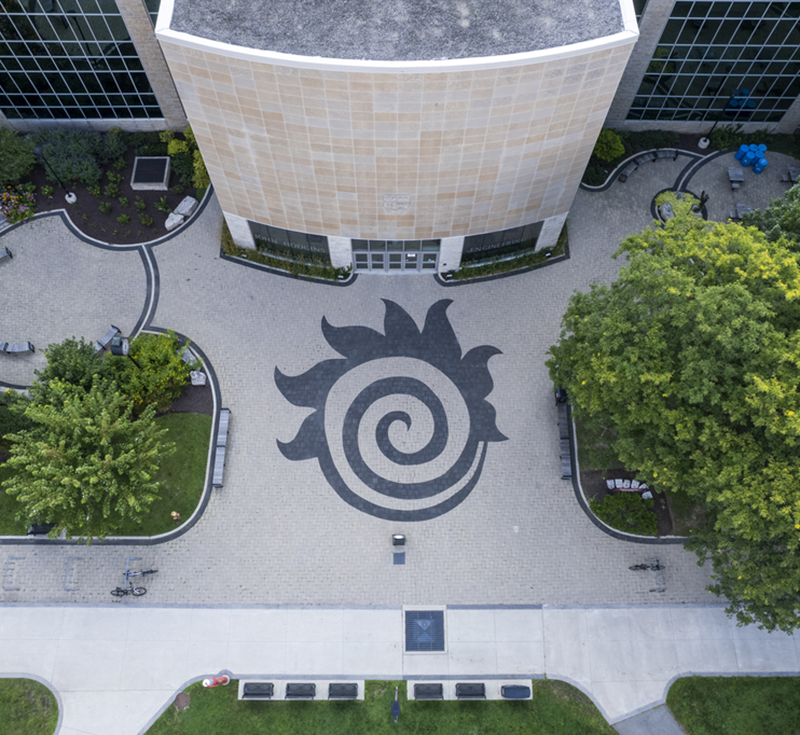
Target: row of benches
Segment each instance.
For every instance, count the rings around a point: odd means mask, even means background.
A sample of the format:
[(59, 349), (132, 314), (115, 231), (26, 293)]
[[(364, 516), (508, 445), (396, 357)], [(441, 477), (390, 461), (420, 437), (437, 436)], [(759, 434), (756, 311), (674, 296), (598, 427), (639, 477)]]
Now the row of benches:
[[(260, 682), (246, 681), (240, 683), (239, 700), (268, 700), (274, 698), (275, 686), (272, 682)], [(486, 700), (486, 686), (483, 682), (455, 683), (455, 697), (459, 700)], [(418, 701), (433, 701), (444, 700), (444, 685), (440, 683), (418, 683), (413, 686), (414, 699)], [(316, 683), (302, 682), (304, 683), (286, 683), (284, 700), (311, 700), (316, 698)], [(359, 683), (329, 683), (328, 688), (328, 700), (354, 700), (359, 698)], [(501, 698), (515, 700), (531, 698), (531, 687), (523, 685), (502, 685), (501, 690)]]
[[(239, 700), (252, 699), (263, 700), (273, 698), (275, 690), (274, 684), (269, 682), (240, 682)], [(310, 700), (316, 698), (316, 683), (287, 683), (285, 689), (285, 700)], [(358, 698), (358, 683), (331, 683), (328, 687), (328, 700), (354, 700)]]
[(679, 153), (678, 149), (667, 148), (654, 151), (649, 151), (636, 156), (623, 169), (619, 175), (618, 180), (624, 183), (629, 175), (641, 165), (648, 162), (669, 158), (676, 160)]

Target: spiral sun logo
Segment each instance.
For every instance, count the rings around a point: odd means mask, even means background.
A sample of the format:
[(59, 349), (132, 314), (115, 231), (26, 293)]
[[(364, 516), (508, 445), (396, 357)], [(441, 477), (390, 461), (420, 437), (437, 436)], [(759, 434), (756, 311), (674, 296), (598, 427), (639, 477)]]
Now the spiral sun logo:
[(384, 334), (362, 326), (333, 327), (322, 317), (322, 332), (329, 345), (345, 359), (324, 360), (303, 374), (292, 377), (275, 370), (275, 383), (285, 398), (294, 405), (317, 409), (305, 420), (295, 438), (287, 443), (277, 441), (281, 453), (290, 460), (317, 459), (324, 476), (341, 498), (359, 510), (387, 520), (419, 521), (434, 518), (456, 507), (470, 494), (480, 478), (489, 443), (507, 440), (495, 425), (495, 409), (486, 399), (494, 387), (487, 361), (501, 350), (487, 345), (473, 348), (464, 355), (446, 313), (451, 300), (441, 300), (430, 307), (421, 332), (410, 315), (397, 304), (385, 299)]

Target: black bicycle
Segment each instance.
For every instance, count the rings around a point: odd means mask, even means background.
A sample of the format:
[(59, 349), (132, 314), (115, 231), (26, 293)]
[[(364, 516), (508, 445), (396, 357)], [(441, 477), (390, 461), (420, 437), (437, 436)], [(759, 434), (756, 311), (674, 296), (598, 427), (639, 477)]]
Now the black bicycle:
[(116, 597), (120, 597), (128, 595), (141, 596), (145, 594), (147, 590), (143, 587), (118, 587), (111, 591), (111, 595)]
[(656, 559), (647, 559), (646, 562), (650, 562), (652, 563), (637, 564), (629, 567), (630, 570), (635, 571), (645, 570), (660, 571), (666, 568)]

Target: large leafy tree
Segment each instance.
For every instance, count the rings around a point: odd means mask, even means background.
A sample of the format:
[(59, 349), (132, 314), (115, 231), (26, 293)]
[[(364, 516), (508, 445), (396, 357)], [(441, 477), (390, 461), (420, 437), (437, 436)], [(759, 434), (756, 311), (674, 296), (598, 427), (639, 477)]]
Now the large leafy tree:
[(800, 183), (789, 190), (783, 198), (773, 199), (768, 207), (763, 210), (757, 209), (745, 215), (743, 219), (743, 224), (756, 227), (765, 233), (768, 240), (775, 243), (782, 237), (793, 242), (792, 248), (796, 250), (800, 241)]
[(678, 216), (665, 226), (627, 238), (615, 256), (628, 256), (614, 284), (593, 286), (589, 293), (574, 293), (565, 314), (560, 342), (551, 349), (548, 364), (553, 382), (567, 388), (576, 417), (608, 427), (613, 449), (628, 468), (635, 468), (643, 480), (691, 496), (707, 510), (706, 526), (688, 544), (703, 562), (709, 557), (714, 567), (711, 591), (726, 597), (740, 624), (756, 622), (767, 628), (790, 630), (798, 626), (800, 602), (800, 347), (800, 266), (783, 238), (770, 244), (759, 230), (735, 225), (710, 225), (690, 216)]
[(32, 426), (29, 430), (6, 436), (12, 443), (9, 465), (16, 471), (2, 486), (7, 494), (15, 495), (24, 508), (25, 517), (41, 523), (55, 523), (54, 535), (65, 529), (69, 537), (78, 536), (90, 542), (94, 536), (102, 538), (115, 532), (126, 517), (138, 520), (157, 497), (159, 486), (154, 477), (161, 458), (174, 451), (174, 445), (163, 445), (160, 440), (167, 430), (158, 429), (154, 421), (154, 407), (145, 408), (136, 418), (132, 416), (132, 405), (117, 389), (115, 383), (95, 378), (90, 388), (84, 391), (55, 377), (48, 382), (48, 390), (52, 401), (45, 403), (31, 402), (24, 411)]

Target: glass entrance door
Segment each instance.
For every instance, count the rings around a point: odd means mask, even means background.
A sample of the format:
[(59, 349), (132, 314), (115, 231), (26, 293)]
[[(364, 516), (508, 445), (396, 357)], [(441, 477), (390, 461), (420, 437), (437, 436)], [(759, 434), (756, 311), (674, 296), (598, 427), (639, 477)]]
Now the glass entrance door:
[(413, 273), (426, 272), (435, 273), (438, 265), (440, 246), (440, 240), (413, 240), (409, 241), (387, 240), (357, 240), (352, 240), (354, 266), (355, 272)]

